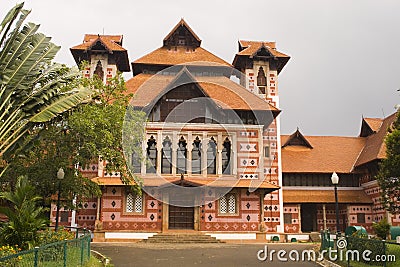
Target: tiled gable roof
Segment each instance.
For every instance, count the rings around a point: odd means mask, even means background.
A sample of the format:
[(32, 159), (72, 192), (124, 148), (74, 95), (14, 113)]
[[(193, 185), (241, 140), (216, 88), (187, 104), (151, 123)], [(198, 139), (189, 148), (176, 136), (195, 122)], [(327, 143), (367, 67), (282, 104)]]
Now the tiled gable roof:
[(367, 123), (371, 123), (372, 128), (377, 129), (375, 134), (373, 134), (367, 137), (366, 143), (355, 165), (355, 166), (359, 166), (372, 161), (377, 160), (384, 159), (386, 156), (386, 148), (384, 140), (387, 134), (388, 129), (392, 124), (395, 121), (397, 113), (395, 113), (381, 120), (381, 126), (377, 127), (379, 121), (375, 119), (373, 120), (369, 119)]
[[(302, 146), (287, 146), (282, 149), (282, 171), (286, 173), (331, 173), (335, 172), (342, 173), (347, 173), (351, 172), (357, 159), (365, 144), (365, 138), (359, 137), (322, 136), (305, 136), (305, 137), (313, 147), (312, 149)], [(282, 135), (281, 140), (282, 144), (286, 143), (289, 137), (288, 135)]]
[(74, 58), (76, 63), (79, 64), (84, 60), (89, 60), (91, 54), (90, 52), (100, 44), (102, 51), (103, 49), (110, 54), (114, 54), (115, 56), (116, 64), (119, 71), (130, 71), (130, 67), (129, 63), (128, 54), (126, 49), (122, 47), (123, 35), (102, 35), (86, 34), (84, 37), (83, 43), (70, 48), (70, 50)]
[(382, 127), (383, 119), (377, 118), (364, 118), (365, 121), (371, 129), (372, 131), (376, 132), (380, 129), (381, 125)]
[(236, 54), (239, 55), (253, 56), (263, 47), (265, 47), (273, 56), (278, 57), (289, 57), (289, 56), (276, 50), (276, 44), (275, 42), (271, 42), (251, 41), (245, 41), (241, 40), (240, 39), (239, 44), (243, 50), (240, 51)]
[(283, 147), (297, 145), (306, 147), (311, 149), (313, 148), (312, 146), (307, 139), (303, 136), (299, 130), (298, 128), (293, 134), (289, 136), (289, 137), (286, 141), (282, 146)]
[(82, 44), (72, 47), (71, 50), (89, 50), (98, 42), (102, 43), (108, 51), (112, 53), (114, 51), (127, 51), (121, 46), (122, 42), (122, 35), (100, 35), (86, 34), (84, 38), (84, 42)]

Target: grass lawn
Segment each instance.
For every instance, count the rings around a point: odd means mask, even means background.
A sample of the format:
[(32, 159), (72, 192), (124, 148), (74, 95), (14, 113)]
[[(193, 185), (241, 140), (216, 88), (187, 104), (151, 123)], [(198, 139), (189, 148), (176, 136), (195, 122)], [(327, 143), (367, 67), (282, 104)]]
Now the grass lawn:
[[(400, 244), (387, 244), (386, 256), (387, 258), (386, 266), (389, 267), (395, 267), (399, 266), (400, 258)], [(354, 261), (350, 261), (350, 266), (353, 267), (364, 267), (379, 266), (383, 266), (383, 263), (379, 263), (373, 264), (374, 263), (369, 264), (361, 262)], [(347, 262), (343, 261), (338, 261), (334, 263), (336, 263), (344, 267), (348, 267)]]

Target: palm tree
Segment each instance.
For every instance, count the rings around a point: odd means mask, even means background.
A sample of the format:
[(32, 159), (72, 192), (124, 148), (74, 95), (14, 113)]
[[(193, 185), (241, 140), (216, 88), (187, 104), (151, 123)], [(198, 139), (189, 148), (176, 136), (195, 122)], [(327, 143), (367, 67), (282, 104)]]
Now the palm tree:
[(8, 218), (8, 222), (4, 223), (0, 227), (0, 244), (17, 245), (21, 248), (26, 249), (31, 248), (37, 242), (39, 230), (45, 229), (48, 223), (48, 219), (44, 217), (44, 208), (39, 206), (37, 202), (42, 199), (34, 194), (34, 189), (32, 185), (30, 185), (26, 177), (22, 176), (17, 179), (16, 186), (14, 192), (0, 192), (0, 199), (3, 199), (9, 202), (10, 207), (0, 207), (0, 212), (4, 213)]
[(90, 94), (89, 90), (82, 87), (72, 89), (70, 85), (79, 75), (78, 69), (72, 69), (60, 64), (52, 63), (53, 59), (60, 47), (50, 42), (51, 38), (46, 36), (38, 31), (39, 25), (24, 22), (30, 11), (23, 9), (23, 2), (10, 10), (0, 24), (0, 167), (6, 167), (5, 159), (12, 157), (19, 148), (23, 147), (25, 138), (32, 130), (39, 125), (52, 120), (72, 108), (83, 102)]

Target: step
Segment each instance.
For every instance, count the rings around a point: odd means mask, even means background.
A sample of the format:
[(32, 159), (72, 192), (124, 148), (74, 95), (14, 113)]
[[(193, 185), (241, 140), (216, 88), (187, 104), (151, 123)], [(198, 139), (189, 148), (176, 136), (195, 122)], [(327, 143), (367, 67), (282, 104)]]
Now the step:
[(201, 234), (195, 233), (161, 233), (148, 238), (149, 239), (142, 240), (142, 242), (151, 243), (223, 243), (223, 242), (215, 238), (208, 235)]

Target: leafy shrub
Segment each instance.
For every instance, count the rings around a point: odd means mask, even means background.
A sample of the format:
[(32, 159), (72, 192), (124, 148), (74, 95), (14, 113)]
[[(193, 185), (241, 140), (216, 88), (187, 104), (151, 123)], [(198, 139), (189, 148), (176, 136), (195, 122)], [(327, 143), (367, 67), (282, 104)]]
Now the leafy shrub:
[(22, 176), (18, 178), (14, 191), (6, 191), (0, 192), (0, 198), (9, 202), (8, 206), (0, 207), (0, 212), (4, 214), (8, 217), (8, 221), (4, 223), (0, 226), (0, 244), (7, 245), (16, 245), (23, 249), (28, 249), (34, 247), (38, 237), (38, 231), (44, 229), (48, 225), (48, 220), (44, 214), (45, 209), (40, 206), (38, 202), (41, 198), (34, 193), (34, 187), (31, 185), (26, 177)]
[(386, 217), (379, 222), (377, 223), (373, 223), (372, 227), (377, 236), (381, 239), (382, 239), (386, 240), (388, 235), (390, 231), (390, 224), (388, 223)]
[[(5, 246), (0, 246), (0, 259), (7, 256), (15, 254), (20, 252), (20, 250), (16, 245), (15, 247), (7, 245), (3, 245)], [(21, 258), (19, 256), (18, 258), (14, 258), (10, 259), (0, 262), (1, 266), (7, 267), (10, 266), (18, 266), (17, 263)]]
[(74, 239), (75, 235), (73, 232), (68, 231), (61, 229), (60, 228), (57, 232), (51, 229), (46, 229), (48, 230), (41, 231), (38, 236), (38, 241), (37, 246), (40, 246), (65, 240), (70, 240)]
[[(49, 244), (60, 242), (66, 240), (72, 240), (75, 236), (73, 232), (66, 231), (61, 228), (57, 231), (50, 229), (45, 230), (40, 232), (38, 235), (39, 236), (37, 246), (43, 246)], [(41, 260), (48, 261), (58, 261), (64, 257), (64, 244), (55, 244), (42, 249), (39, 256)]]

